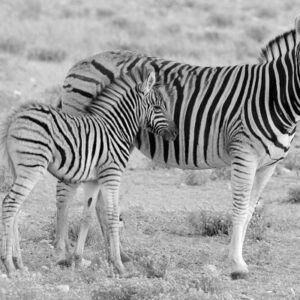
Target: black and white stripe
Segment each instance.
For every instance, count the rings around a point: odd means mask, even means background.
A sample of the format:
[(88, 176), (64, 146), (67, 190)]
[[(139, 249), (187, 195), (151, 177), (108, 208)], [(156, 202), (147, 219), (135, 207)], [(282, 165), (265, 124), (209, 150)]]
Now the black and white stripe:
[(272, 40), (262, 51), (258, 64), (222, 67), (200, 67), (123, 51), (101, 53), (80, 62), (72, 68), (66, 78), (62, 98), (62, 106), (64, 110), (80, 113), (83, 107), (88, 106), (95, 93), (101, 93), (101, 88), (124, 73), (146, 67), (153, 68), (157, 73), (161, 85), (160, 92), (168, 102), (168, 106), (179, 131), (178, 137), (172, 144), (142, 129), (135, 141), (135, 146), (147, 156), (159, 163), (185, 169), (217, 168), (231, 164), (232, 172), (233, 216), (233, 231), (230, 249), (230, 256), (232, 263), (232, 276), (242, 276), (248, 272), (247, 266), (242, 257), (242, 247), (246, 229), (260, 194), (274, 170), (276, 163), (285, 157), (295, 133), (296, 124), (300, 117), (299, 51), (300, 29), (300, 19), (296, 18), (296, 30), (292, 30)]
[(120, 273), (124, 272), (119, 250), (118, 227), (119, 222), (118, 193), (121, 175), (125, 168), (130, 155), (130, 148), (137, 133), (140, 128), (147, 129), (172, 141), (176, 136), (176, 128), (168, 114), (163, 100), (155, 90), (155, 76), (153, 72), (144, 80), (136, 82), (129, 78), (117, 80), (106, 88), (99, 98), (92, 102), (85, 114), (78, 116), (68, 114), (59, 109), (40, 104), (32, 104), (24, 105), (11, 116), (4, 129), (5, 135), (2, 140), (7, 156), (15, 177), (14, 184), (4, 200), (2, 206), (3, 239), (2, 259), (9, 275), (17, 268), (23, 267), (17, 234), (17, 215), (23, 202), (39, 179), (47, 170), (57, 178), (69, 185), (76, 185), (81, 182), (88, 182), (89, 188), (86, 197), (88, 207), (95, 206), (100, 187), (105, 200), (100, 209), (105, 209), (108, 222), (110, 249), (110, 258), (116, 268)]

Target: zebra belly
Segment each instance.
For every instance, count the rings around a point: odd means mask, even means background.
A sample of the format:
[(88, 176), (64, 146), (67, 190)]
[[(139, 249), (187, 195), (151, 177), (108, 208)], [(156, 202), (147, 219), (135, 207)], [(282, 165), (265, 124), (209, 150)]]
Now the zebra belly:
[(184, 147), (179, 144), (179, 148), (174, 142), (165, 142), (162, 138), (157, 136), (153, 137), (147, 134), (142, 134), (141, 137), (140, 144), (136, 141), (136, 146), (144, 155), (152, 160), (156, 163), (162, 166), (179, 168), (184, 169), (203, 169), (218, 168), (226, 166), (230, 166), (231, 160), (228, 153), (223, 149), (227, 149), (222, 146), (220, 151), (220, 146), (216, 145), (209, 145), (209, 151), (206, 151), (206, 156), (204, 153), (202, 144), (198, 144), (195, 153), (192, 151), (185, 151)]

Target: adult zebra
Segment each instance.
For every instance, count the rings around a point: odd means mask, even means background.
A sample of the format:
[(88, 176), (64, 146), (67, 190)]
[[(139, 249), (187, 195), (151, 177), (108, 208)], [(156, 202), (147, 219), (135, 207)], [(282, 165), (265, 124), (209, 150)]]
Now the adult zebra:
[[(14, 184), (4, 200), (2, 206), (3, 237), (2, 242), (2, 260), (9, 274), (12, 275), (16, 268), (23, 268), (18, 237), (18, 214), (22, 203), (29, 194), (39, 179), (47, 170), (58, 179), (74, 185), (84, 182), (89, 185), (85, 195), (87, 206), (94, 209), (97, 201), (97, 196), (101, 187), (108, 225), (109, 258), (120, 274), (124, 273), (124, 268), (121, 262), (119, 240), (119, 220), (118, 193), (121, 177), (129, 158), (130, 148), (137, 133), (140, 128), (148, 129), (168, 140), (174, 140), (177, 134), (176, 127), (166, 111), (164, 101), (154, 89), (155, 75), (153, 71), (144, 81), (131, 82), (131, 78), (120, 78), (106, 88), (96, 101), (92, 102), (88, 109), (90, 113), (76, 117), (64, 112), (59, 109), (40, 104), (28, 104), (23, 106), (8, 119), (2, 140), (6, 154), (14, 175)], [(88, 229), (87, 224), (82, 224), (76, 249), (75, 254)], [(97, 210), (103, 209), (99, 202)], [(132, 86), (136, 86), (136, 90), (132, 91)]]
[[(232, 268), (231, 274), (233, 278), (244, 277), (249, 271), (242, 255), (242, 251), (246, 230), (260, 195), (272, 174), (277, 163), (285, 157), (295, 133), (296, 124), (300, 117), (300, 85), (299, 68), (300, 16), (295, 19), (295, 30), (289, 31), (269, 42), (263, 51), (258, 64), (222, 67), (199, 67), (127, 52), (105, 52), (81, 61), (71, 68), (65, 80), (62, 98), (62, 106), (64, 110), (80, 113), (103, 88), (107, 84), (125, 72), (150, 66), (155, 70), (162, 85), (160, 92), (169, 100), (168, 104), (174, 120), (179, 130), (178, 139), (171, 143), (165, 141), (142, 130), (135, 141), (135, 146), (154, 161), (179, 168), (190, 169), (216, 168), (231, 164), (232, 178), (233, 215), (232, 217), (233, 227), (229, 252)], [(62, 221), (66, 214), (66, 205), (74, 190), (59, 184), (58, 189), (58, 241), (61, 258), (64, 244), (63, 238), (66, 234), (66, 222)]]

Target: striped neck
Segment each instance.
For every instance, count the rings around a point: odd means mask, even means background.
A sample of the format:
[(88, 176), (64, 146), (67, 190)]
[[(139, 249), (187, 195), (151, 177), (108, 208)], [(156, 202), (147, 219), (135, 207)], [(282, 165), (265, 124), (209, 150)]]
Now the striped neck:
[(134, 88), (136, 85), (128, 84), (128, 82), (124, 81), (112, 84), (99, 95), (91, 104), (87, 109), (87, 112), (91, 113), (94, 117), (101, 120), (101, 121), (111, 133), (111, 136), (118, 137), (118, 139), (124, 142), (129, 146), (132, 145), (134, 139), (138, 131), (138, 129), (141, 125), (143, 111), (142, 106), (142, 101), (140, 93)]
[(284, 55), (269, 63), (270, 85), (269, 96), (270, 105), (276, 113), (278, 125), (284, 127), (289, 132), (294, 129), (295, 125), (300, 119), (300, 88), (299, 81), (298, 64), (295, 58), (295, 53), (294, 49)]

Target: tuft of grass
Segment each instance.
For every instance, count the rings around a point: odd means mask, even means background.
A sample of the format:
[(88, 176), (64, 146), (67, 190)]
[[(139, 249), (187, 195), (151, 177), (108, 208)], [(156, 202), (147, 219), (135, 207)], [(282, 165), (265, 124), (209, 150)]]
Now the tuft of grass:
[(271, 226), (270, 222), (267, 221), (265, 215), (265, 206), (263, 205), (258, 205), (255, 210), (250, 221), (249, 227), (247, 232), (247, 236), (251, 239), (257, 241), (261, 241), (265, 239), (265, 234), (267, 229)]
[(209, 180), (211, 171), (209, 170), (200, 170), (202, 171), (194, 170), (186, 170), (188, 171), (184, 171), (183, 177), (183, 181), (186, 185), (193, 186), (200, 186), (206, 184)]
[(256, 16), (260, 19), (273, 19), (277, 17), (278, 11), (272, 7), (268, 6), (269, 7), (262, 7), (258, 8), (256, 12)]
[(159, 299), (164, 299), (159, 296), (162, 295), (167, 294), (176, 290), (175, 286), (168, 282), (160, 279), (152, 279), (152, 280), (140, 278), (139, 280), (133, 279), (123, 279), (108, 282), (104, 281), (98, 284), (98, 288), (91, 293), (91, 300), (128, 300)]
[(79, 7), (81, 8), (77, 9), (72, 8), (72, 9), (68, 7), (69, 8), (63, 8), (61, 11), (61, 18), (71, 19), (72, 18), (87, 18), (89, 17), (91, 13), (90, 9), (86, 7), (85, 8)]
[(210, 16), (209, 23), (210, 23), (215, 26), (219, 28), (229, 27), (233, 25), (233, 20), (232, 16), (227, 13), (215, 13)]
[(97, 8), (95, 12), (97, 18), (101, 19), (106, 18), (112, 17), (115, 13), (112, 9), (98, 8)]
[(192, 212), (188, 215), (187, 219), (191, 229), (192, 234), (195, 235), (210, 236), (219, 235), (223, 234), (228, 235), (230, 231), (231, 227), (231, 215), (227, 212), (223, 212), (211, 210), (199, 210), (201, 211)]
[(210, 177), (211, 180), (230, 180), (231, 178), (231, 171), (230, 167), (223, 167), (221, 168), (213, 169), (211, 174)]
[(288, 196), (286, 202), (293, 203), (300, 203), (300, 186), (294, 186), (296, 187), (291, 187), (288, 192)]
[(1, 36), (0, 41), (0, 52), (8, 53), (16, 55), (21, 54), (25, 51), (26, 47), (26, 42), (23, 40), (17, 37), (11, 36)]
[(40, 61), (51, 62), (61, 62), (66, 58), (67, 54), (68, 53), (64, 50), (60, 49), (42, 48), (36, 47), (28, 50), (27, 57), (28, 59)]

